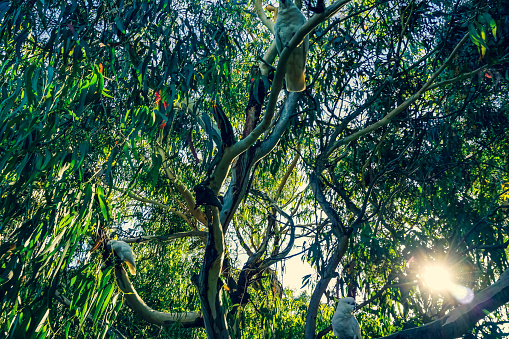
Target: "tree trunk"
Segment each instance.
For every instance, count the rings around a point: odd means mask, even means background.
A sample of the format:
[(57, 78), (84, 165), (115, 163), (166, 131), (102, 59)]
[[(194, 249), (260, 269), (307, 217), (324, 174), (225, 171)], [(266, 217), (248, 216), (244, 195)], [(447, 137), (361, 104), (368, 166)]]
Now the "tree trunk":
[(209, 231), (203, 265), (196, 282), (201, 302), (205, 329), (209, 339), (225, 339), (230, 338), (226, 322), (226, 319), (221, 298), (221, 290), (223, 283), (219, 277), (221, 272), (224, 256), (224, 234), (219, 219), (219, 210), (215, 207), (206, 206), (206, 211)]
[(325, 292), (334, 272), (337, 268), (347, 248), (349, 236), (344, 235), (340, 240), (336, 249), (335, 249), (331, 259), (327, 265), (320, 280), (315, 288), (311, 297), (306, 317), (305, 330), (305, 339), (315, 339), (316, 323), (316, 319), (321, 298), (324, 293)]

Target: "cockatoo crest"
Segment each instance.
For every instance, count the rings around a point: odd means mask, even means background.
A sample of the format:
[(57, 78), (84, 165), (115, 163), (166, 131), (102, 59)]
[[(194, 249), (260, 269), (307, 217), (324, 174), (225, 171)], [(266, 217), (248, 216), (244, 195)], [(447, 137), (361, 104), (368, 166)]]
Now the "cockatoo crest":
[(346, 297), (339, 300), (337, 307), (332, 319), (332, 324), (333, 332), (336, 337), (340, 339), (361, 339), (361, 332), (359, 324), (356, 319), (352, 314), (355, 309), (355, 302), (354, 298), (350, 297)]
[(135, 261), (134, 254), (130, 246), (124, 241), (111, 240), (106, 244), (112, 247), (111, 248), (114, 253), (121, 261), (126, 263), (131, 274), (136, 276), (136, 266)]

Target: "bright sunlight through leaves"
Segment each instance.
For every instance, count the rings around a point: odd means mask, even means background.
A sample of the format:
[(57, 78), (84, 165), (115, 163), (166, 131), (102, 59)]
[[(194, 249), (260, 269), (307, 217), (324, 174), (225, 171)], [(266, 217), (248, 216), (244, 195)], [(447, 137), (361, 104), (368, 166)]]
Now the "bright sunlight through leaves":
[(426, 286), (432, 290), (437, 291), (441, 291), (450, 289), (454, 284), (452, 283), (450, 274), (448, 269), (442, 266), (437, 265), (435, 266), (426, 266), (423, 273), (422, 278)]
[(457, 301), (464, 304), (469, 303), (473, 300), (474, 294), (470, 288), (456, 284), (452, 280), (451, 275), (449, 269), (443, 266), (439, 265), (429, 266), (425, 267), (423, 272), (422, 277), (424, 283), (430, 290), (435, 291), (447, 291), (451, 293)]

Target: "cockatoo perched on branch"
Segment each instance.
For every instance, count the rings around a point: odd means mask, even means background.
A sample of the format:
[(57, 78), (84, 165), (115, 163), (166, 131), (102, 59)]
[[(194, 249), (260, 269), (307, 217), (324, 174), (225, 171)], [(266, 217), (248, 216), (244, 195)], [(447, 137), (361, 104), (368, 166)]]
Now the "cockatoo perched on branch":
[(361, 332), (359, 324), (356, 319), (352, 314), (355, 308), (355, 302), (354, 298), (350, 297), (346, 297), (339, 300), (337, 307), (332, 319), (332, 326), (333, 332), (336, 337), (340, 339), (361, 339)]
[[(295, 34), (306, 21), (304, 16), (292, 0), (279, 0), (279, 8), (277, 14), (277, 19), (274, 26), (276, 43), (277, 50), (280, 55)], [(291, 92), (299, 92), (305, 90), (306, 86), (305, 81), (305, 68), (306, 58), (309, 47), (309, 39), (307, 35), (302, 43), (292, 51), (287, 63), (285, 77), (287, 90)]]
[(136, 275), (136, 267), (134, 255), (132, 250), (130, 246), (124, 241), (111, 240), (106, 244), (110, 246), (112, 250), (119, 259), (127, 264), (129, 270), (132, 275)]

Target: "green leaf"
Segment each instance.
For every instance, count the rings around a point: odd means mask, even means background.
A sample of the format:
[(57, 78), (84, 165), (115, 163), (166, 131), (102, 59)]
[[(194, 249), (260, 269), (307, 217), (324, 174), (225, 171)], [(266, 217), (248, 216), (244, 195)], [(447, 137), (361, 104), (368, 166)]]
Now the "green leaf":
[(469, 23), (468, 26), (469, 31), (469, 35), (474, 44), (478, 47), (479, 51), (480, 51), (481, 57), (484, 57), (485, 53), (488, 48), (484, 39), (485, 35), (484, 29), (480, 26), (479, 25), (477, 26), (481, 28), (481, 33), (483, 37), (482, 38), (480, 34), (477, 30), (473, 23)]
[(115, 19), (115, 23), (118, 29), (124, 34), (126, 34), (126, 32), (124, 26), (120, 17), (116, 17)]
[(38, 333), (40, 332), (44, 324), (44, 323), (49, 315), (50, 309), (48, 308), (43, 312), (42, 308), (38, 313), (37, 311), (38, 316), (34, 320), (36, 321), (37, 327), (35, 328), (35, 332)]
[(2, 274), (0, 276), (0, 285), (1, 285), (10, 280), (14, 278), (19, 279), (19, 276), (15, 276), (15, 268), (17, 264), (17, 260), (15, 258), (11, 258), (7, 263), (8, 264), (1, 265), (4, 266)]
[(101, 186), (97, 186), (97, 194), (100, 206), (101, 211), (104, 218), (104, 219), (108, 221), (109, 219), (109, 217), (107, 209), (105, 202), (105, 198), (104, 191)]
[(113, 99), (114, 97), (110, 95), (107, 93), (109, 90), (105, 88), (103, 88), (102, 95), (102, 96), (106, 96), (105, 97)]
[(10, 1), (2, 1), (4, 2), (0, 2), (0, 18), (3, 18), (6, 13), (10, 8), (12, 4), (11, 3)]
[(69, 338), (69, 333), (71, 325), (71, 322), (67, 322), (66, 326), (65, 327), (65, 334), (66, 338)]
[(481, 42), (482, 40), (473, 23), (469, 23), (468, 25), (469, 35), (472, 41), (475, 45), (479, 47), (481, 44)]
[(496, 22), (489, 13), (485, 12), (483, 15), (485, 21), (490, 27), (492, 31), (493, 36), (495, 39), (496, 42), (497, 38), (497, 26)]
[[(29, 31), (30, 30), (26, 29), (25, 30), (18, 34), (14, 40), (16, 54), (18, 59), (22, 61), (23, 56), (21, 52), (21, 49), (23, 44), (29, 35)], [(19, 15), (21, 11), (21, 7), (18, 7), (18, 12), (17, 14)]]
[(93, 319), (94, 323), (97, 323), (98, 318), (104, 311), (108, 305), (109, 300), (111, 297), (114, 290), (114, 284), (108, 284), (101, 292), (101, 294), (97, 301), (95, 311), (93, 315)]
[(32, 84), (33, 77), (36, 67), (36, 65), (31, 65), (25, 72), (25, 87), (26, 91), (25, 91), (28, 101), (29, 105), (33, 105), (35, 101), (35, 97), (33, 87), (33, 82)]

